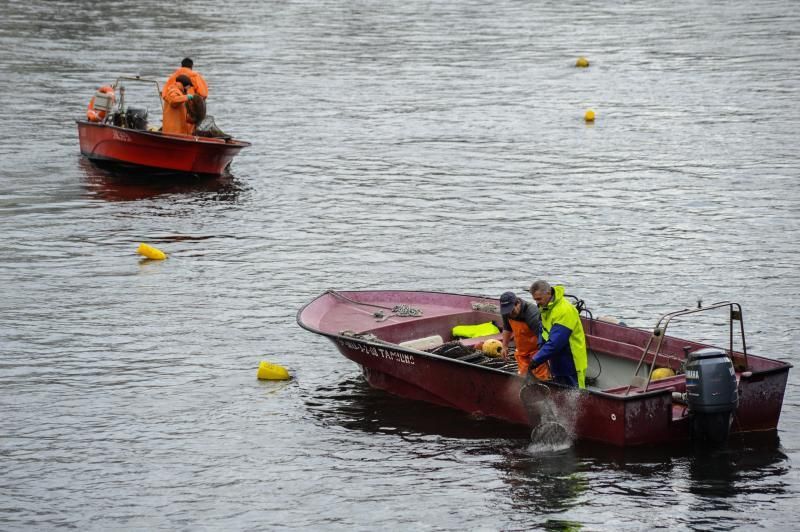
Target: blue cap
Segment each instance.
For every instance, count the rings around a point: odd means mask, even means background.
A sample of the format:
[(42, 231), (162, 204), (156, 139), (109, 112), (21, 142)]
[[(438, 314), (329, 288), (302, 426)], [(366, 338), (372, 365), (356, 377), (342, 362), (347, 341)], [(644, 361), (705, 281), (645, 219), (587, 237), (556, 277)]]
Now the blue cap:
[(502, 294), (500, 298), (500, 310), (501, 314), (510, 314), (514, 307), (517, 301), (517, 297), (514, 292), (508, 291)]

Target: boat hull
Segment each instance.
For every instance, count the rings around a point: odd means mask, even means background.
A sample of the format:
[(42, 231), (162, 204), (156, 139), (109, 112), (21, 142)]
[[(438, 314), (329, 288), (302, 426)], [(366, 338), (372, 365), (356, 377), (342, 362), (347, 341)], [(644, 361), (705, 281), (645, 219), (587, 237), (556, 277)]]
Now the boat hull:
[[(461, 410), (476, 416), (486, 416), (521, 425), (533, 426), (520, 399), (520, 390), (527, 380), (511, 371), (488, 367), (399, 345), (400, 335), (419, 338), (433, 333), (431, 322), (446, 321), (449, 328), (455, 321), (450, 317), (467, 315), (475, 302), (491, 301), (484, 297), (424, 292), (347, 292), (345, 296), (363, 306), (355, 310), (341, 299), (325, 293), (298, 312), (298, 323), (308, 330), (327, 337), (344, 356), (360, 366), (367, 381), (371, 386), (405, 398), (424, 401)], [(593, 441), (622, 447), (673, 443), (692, 440), (691, 418), (685, 405), (674, 401), (673, 392), (685, 392), (685, 379), (682, 374), (629, 393), (627, 385), (604, 389), (589, 388), (580, 390), (549, 383), (551, 401), (559, 421), (579, 440)], [(750, 369), (737, 374), (740, 399), (732, 421), (731, 433), (774, 431), (777, 427), (790, 364), (749, 355)], [(625, 351), (645, 343), (649, 332), (585, 319), (584, 326), (589, 343), (611, 352), (611, 345), (620, 344), (613, 356), (622, 359), (635, 356)], [(376, 319), (373, 306), (387, 306), (387, 300), (424, 308), (422, 317)], [(690, 342), (675, 339), (669, 341), (682, 346)]]
[[(408, 399), (424, 401), (461, 410), (477, 417), (490, 417), (533, 428), (520, 397), (520, 390), (526, 381), (523, 377), (431, 355), (427, 356), (405, 350), (370, 344), (352, 339), (332, 338), (341, 354), (360, 365), (365, 378), (371, 386)], [(576, 439), (595, 441), (618, 446), (631, 446), (689, 440), (689, 423), (672, 419), (672, 391), (666, 390), (625, 397), (585, 390), (578, 390), (550, 384), (552, 402), (558, 419)]]
[(174, 135), (123, 128), (108, 124), (77, 120), (81, 154), (101, 166), (113, 166), (165, 173), (217, 176), (223, 173), (240, 150), (251, 145), (243, 141), (180, 135)]

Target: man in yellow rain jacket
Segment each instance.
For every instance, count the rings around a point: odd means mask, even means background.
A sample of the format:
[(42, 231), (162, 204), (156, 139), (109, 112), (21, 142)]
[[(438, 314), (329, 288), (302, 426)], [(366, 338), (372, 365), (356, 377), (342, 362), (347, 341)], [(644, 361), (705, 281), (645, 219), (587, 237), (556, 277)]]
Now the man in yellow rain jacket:
[(539, 280), (532, 284), (530, 291), (541, 312), (541, 346), (531, 362), (532, 368), (549, 360), (553, 381), (585, 389), (585, 374), (588, 363), (585, 337), (578, 311), (564, 296), (564, 286), (551, 287), (547, 281)]

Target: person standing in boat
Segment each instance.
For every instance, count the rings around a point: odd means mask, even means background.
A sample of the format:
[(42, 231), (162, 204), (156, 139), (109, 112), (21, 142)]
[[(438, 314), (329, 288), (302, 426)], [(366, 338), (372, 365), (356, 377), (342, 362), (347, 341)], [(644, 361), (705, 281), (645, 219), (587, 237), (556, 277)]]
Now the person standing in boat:
[(166, 99), (166, 94), (167, 88), (171, 83), (175, 82), (178, 76), (183, 75), (189, 78), (192, 82), (193, 92), (192, 94), (201, 96), (204, 100), (208, 98), (208, 86), (205, 80), (201, 74), (193, 69), (194, 64), (192, 59), (187, 57), (182, 60), (181, 65), (167, 80), (162, 91), (162, 98)]
[(537, 280), (530, 288), (530, 292), (539, 308), (541, 317), (541, 325), (540, 346), (531, 363), (532, 368), (549, 361), (553, 381), (585, 389), (585, 374), (588, 363), (585, 337), (578, 310), (564, 296), (564, 286), (552, 287), (547, 281)]
[(174, 133), (191, 135), (194, 129), (194, 125), (188, 121), (187, 109), (185, 103), (195, 97), (188, 91), (192, 86), (191, 80), (185, 75), (179, 75), (176, 80), (164, 87), (164, 100), (162, 124), (162, 133)]
[[(516, 345), (515, 356), (518, 366), (518, 373), (523, 376), (528, 372), (530, 363), (538, 348), (538, 333), (541, 327), (539, 310), (537, 306), (518, 298), (513, 292), (509, 291), (502, 294), (500, 298), (500, 309), (503, 321), (502, 349), (501, 354), (504, 359), (508, 359), (508, 349), (512, 334)], [(540, 380), (550, 380), (550, 374), (547, 363), (538, 365), (533, 374)]]

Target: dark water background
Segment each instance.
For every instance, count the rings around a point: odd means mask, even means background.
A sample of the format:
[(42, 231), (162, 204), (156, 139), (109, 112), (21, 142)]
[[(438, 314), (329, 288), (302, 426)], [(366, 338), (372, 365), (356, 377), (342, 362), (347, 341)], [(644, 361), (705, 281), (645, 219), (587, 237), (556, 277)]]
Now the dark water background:
[[(800, 393), (793, 370), (777, 434), (755, 441), (735, 439), (726, 450), (701, 455), (682, 448), (621, 451), (585, 444), (557, 454), (536, 454), (520, 429), (388, 396), (365, 386), (357, 367), (294, 323), (297, 309), (327, 288), (402, 288), (498, 295), (542, 277), (564, 284), (596, 310), (646, 328), (667, 311), (727, 299), (743, 303), (750, 351), (798, 364), (800, 279), (800, 134), (800, 9), (795, 1), (680, 2), (368, 1), (90, 2), (0, 1), (0, 529), (162, 530), (484, 530), (533, 529), (640, 530), (661, 527), (680, 530), (793, 529), (799, 519)], [(234, 161), (231, 176), (195, 184), (152, 184), (108, 175), (80, 158), (75, 123), (96, 87), (126, 73), (165, 78), (189, 54), (210, 85), (209, 111), (222, 128), (254, 144)], [(261, 359), (283, 364), (296, 377), (289, 383), (258, 382), (254, 375)], [(171, 254), (165, 262), (142, 262), (134, 251), (145, 241)], [(580, 54), (592, 61), (588, 70), (572, 66)], [(598, 113), (594, 126), (582, 121), (589, 107)]]

